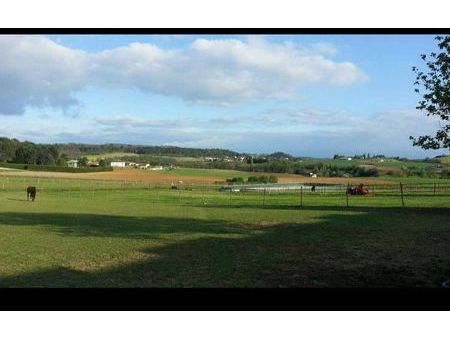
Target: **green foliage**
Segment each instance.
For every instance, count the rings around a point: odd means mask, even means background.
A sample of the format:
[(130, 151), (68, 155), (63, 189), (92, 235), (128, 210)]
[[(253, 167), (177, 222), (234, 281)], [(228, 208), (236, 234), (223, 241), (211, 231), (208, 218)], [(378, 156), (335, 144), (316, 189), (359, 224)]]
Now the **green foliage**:
[(109, 167), (109, 162), (104, 159), (100, 159), (99, 162), (99, 167), (105, 168), (103, 167)]
[(119, 152), (120, 153), (132, 153), (142, 155), (169, 156), (198, 157), (222, 157), (227, 156), (231, 157), (239, 155), (239, 153), (233, 151), (221, 149), (216, 149), (186, 148), (171, 146), (146, 146), (138, 145), (116, 144), (106, 144), (102, 145), (92, 144), (75, 144), (56, 144), (60, 152), (64, 152), (69, 154), (72, 153), (71, 157), (79, 157), (80, 155), (95, 154), (103, 154)]
[(59, 157), (57, 147), (53, 145), (44, 145), (36, 144), (27, 141), (23, 142), (14, 139), (0, 138), (0, 162), (10, 162), (41, 165), (55, 165)]
[(81, 167), (87, 167), (89, 162), (88, 158), (86, 157), (82, 157), (78, 159), (78, 166)]
[(247, 178), (247, 182), (250, 183), (276, 183), (278, 182), (278, 178), (276, 176), (272, 175), (268, 176), (263, 175), (261, 176), (250, 176)]
[(111, 171), (114, 169), (110, 167), (92, 167), (76, 168), (59, 166), (39, 165), (29, 164), (7, 163), (0, 163), (0, 167), (25, 170), (34, 171), (64, 172), (79, 173)]
[(422, 60), (424, 60), (428, 69), (426, 72), (420, 71), (417, 67), (413, 67), (413, 71), (416, 73), (415, 92), (420, 93), (423, 95), (417, 107), (418, 110), (426, 112), (427, 116), (434, 116), (439, 117), (442, 121), (441, 128), (436, 132), (435, 136), (426, 135), (415, 138), (411, 136), (410, 139), (413, 140), (413, 145), (422, 147), (424, 149), (431, 149), (450, 148), (450, 126), (449, 122), (450, 114), (450, 36), (437, 36), (436, 38), (440, 52), (438, 53), (433, 52), (429, 56), (425, 55), (421, 55)]
[(234, 177), (232, 178), (227, 178), (226, 181), (228, 183), (234, 183), (243, 184), (244, 182), (244, 178), (242, 177)]
[(67, 166), (67, 161), (69, 160), (68, 157), (65, 153), (62, 153), (59, 157), (57, 161), (56, 165), (61, 166)]
[(18, 140), (14, 139), (9, 139), (4, 137), (0, 137), (0, 162), (7, 162), (11, 161), (15, 158), (15, 154), (17, 147), (20, 142)]
[(450, 179), (450, 169), (443, 169), (441, 173), (441, 178), (446, 179)]

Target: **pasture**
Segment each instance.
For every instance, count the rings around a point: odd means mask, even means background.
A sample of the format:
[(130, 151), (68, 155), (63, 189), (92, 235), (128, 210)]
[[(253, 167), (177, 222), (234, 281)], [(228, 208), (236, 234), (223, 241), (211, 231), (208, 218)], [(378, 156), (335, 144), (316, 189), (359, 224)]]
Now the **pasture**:
[[(140, 181), (69, 179), (65, 177), (31, 177), (9, 176), (0, 176), (0, 287), (440, 287), (443, 281), (450, 278), (450, 194), (445, 190), (406, 191), (404, 208), (396, 191), (376, 191), (374, 196), (351, 196), (347, 207), (346, 195), (341, 193), (304, 193), (301, 197), (298, 191), (276, 193), (259, 191), (242, 193), (222, 191), (214, 184), (190, 184), (171, 190), (169, 184)], [(26, 202), (25, 187), (36, 184), (38, 191), (36, 202)]]

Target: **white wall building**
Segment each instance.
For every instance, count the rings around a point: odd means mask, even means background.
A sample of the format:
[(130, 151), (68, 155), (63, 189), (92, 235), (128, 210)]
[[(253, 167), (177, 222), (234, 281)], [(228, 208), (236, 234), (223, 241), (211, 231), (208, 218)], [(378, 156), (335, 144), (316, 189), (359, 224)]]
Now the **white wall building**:
[(71, 160), (67, 161), (68, 168), (69, 167), (77, 168), (78, 166), (78, 160)]
[(122, 161), (114, 161), (110, 163), (111, 167), (119, 167), (124, 168), (126, 166), (126, 162)]

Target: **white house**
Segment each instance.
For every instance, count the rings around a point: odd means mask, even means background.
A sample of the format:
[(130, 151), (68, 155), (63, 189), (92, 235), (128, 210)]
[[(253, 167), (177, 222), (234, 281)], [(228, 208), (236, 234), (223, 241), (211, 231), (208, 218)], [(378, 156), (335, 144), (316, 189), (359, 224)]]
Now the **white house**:
[(156, 167), (151, 167), (150, 170), (162, 170), (165, 168), (162, 166), (154, 166)]
[(78, 166), (78, 160), (71, 160), (67, 161), (68, 168), (69, 167), (77, 168)]
[(120, 167), (122, 168), (126, 166), (126, 162), (122, 161), (112, 161), (110, 165), (112, 166), (110, 167)]

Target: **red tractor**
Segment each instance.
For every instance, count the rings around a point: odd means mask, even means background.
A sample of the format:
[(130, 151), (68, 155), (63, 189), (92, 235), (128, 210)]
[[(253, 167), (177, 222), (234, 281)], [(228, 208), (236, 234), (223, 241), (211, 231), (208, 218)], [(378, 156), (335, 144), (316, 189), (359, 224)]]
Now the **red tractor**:
[(369, 195), (373, 193), (366, 187), (362, 184), (357, 185), (359, 186), (353, 187), (348, 187), (347, 192), (347, 194), (354, 195)]

